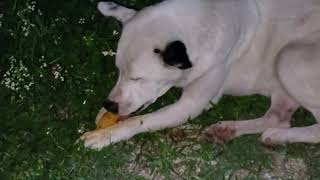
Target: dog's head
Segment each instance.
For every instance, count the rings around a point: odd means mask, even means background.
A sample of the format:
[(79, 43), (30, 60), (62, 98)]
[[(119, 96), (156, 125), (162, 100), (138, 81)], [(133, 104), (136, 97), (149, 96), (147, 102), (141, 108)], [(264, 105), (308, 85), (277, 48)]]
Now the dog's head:
[(164, 13), (158, 14), (153, 6), (138, 12), (116, 4), (111, 2), (101, 2), (97, 5), (99, 10), (103, 15), (113, 17), (123, 23), (123, 31), (118, 46), (116, 57), (116, 64), (119, 71), (119, 77), (116, 85), (113, 89), (108, 100), (104, 103), (104, 107), (111, 111), (118, 111), (120, 115), (128, 115), (153, 103), (156, 99), (164, 94), (182, 78), (185, 70), (192, 68), (192, 64), (189, 58), (186, 46), (182, 40), (178, 38), (177, 31), (172, 29), (174, 25)]

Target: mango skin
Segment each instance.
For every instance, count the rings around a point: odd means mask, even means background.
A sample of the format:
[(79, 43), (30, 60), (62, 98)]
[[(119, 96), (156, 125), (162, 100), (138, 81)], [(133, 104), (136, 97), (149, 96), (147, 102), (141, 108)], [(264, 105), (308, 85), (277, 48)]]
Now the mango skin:
[(96, 127), (96, 129), (104, 129), (112, 126), (118, 123), (119, 119), (119, 115), (109, 112), (106, 112), (102, 117), (98, 123)]

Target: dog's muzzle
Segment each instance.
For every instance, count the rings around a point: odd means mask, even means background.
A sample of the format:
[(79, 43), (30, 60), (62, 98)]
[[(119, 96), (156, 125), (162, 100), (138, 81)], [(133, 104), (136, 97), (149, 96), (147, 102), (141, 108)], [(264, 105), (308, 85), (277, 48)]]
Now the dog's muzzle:
[(119, 110), (118, 102), (117, 104), (116, 102), (109, 100), (107, 100), (103, 102), (102, 105), (106, 110), (113, 113), (118, 114)]

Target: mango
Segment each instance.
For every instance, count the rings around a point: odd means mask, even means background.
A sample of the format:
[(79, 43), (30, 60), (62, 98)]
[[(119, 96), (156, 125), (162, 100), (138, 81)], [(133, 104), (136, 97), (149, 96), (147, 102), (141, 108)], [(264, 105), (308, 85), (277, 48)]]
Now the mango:
[(98, 123), (96, 127), (98, 129), (104, 129), (112, 126), (118, 123), (119, 121), (119, 115), (109, 112), (106, 112), (102, 117)]

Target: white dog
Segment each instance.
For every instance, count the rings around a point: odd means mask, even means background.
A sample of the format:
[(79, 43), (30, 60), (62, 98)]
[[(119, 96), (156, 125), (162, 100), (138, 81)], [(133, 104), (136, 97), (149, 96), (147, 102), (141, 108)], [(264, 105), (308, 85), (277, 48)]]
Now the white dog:
[[(118, 111), (121, 116), (127, 116), (139, 109), (145, 108), (173, 87), (183, 87), (182, 97), (175, 103), (153, 113), (130, 118), (110, 128), (85, 133), (82, 137), (87, 148), (99, 149), (112, 143), (128, 139), (139, 133), (158, 130), (177, 126), (183, 124), (190, 118), (195, 118), (207, 107), (210, 101), (217, 102), (223, 94), (234, 95), (244, 95), (259, 94), (271, 97), (272, 103), (270, 108), (263, 117), (254, 120), (238, 121), (225, 121), (209, 127), (205, 132), (207, 138), (215, 142), (225, 142), (245, 134), (262, 133), (262, 142), (269, 144), (292, 143), (297, 142), (316, 143), (320, 142), (320, 124), (301, 128), (290, 128), (290, 120), (292, 115), (298, 107), (302, 106), (313, 113), (318, 122), (320, 122), (320, 0), (168, 0), (137, 12), (137, 11), (109, 2), (100, 2), (97, 7), (103, 15), (114, 17), (124, 25), (117, 52), (116, 65), (120, 72), (119, 79), (103, 107), (111, 111)], [(97, 117), (98, 120), (106, 110), (102, 108)]]

